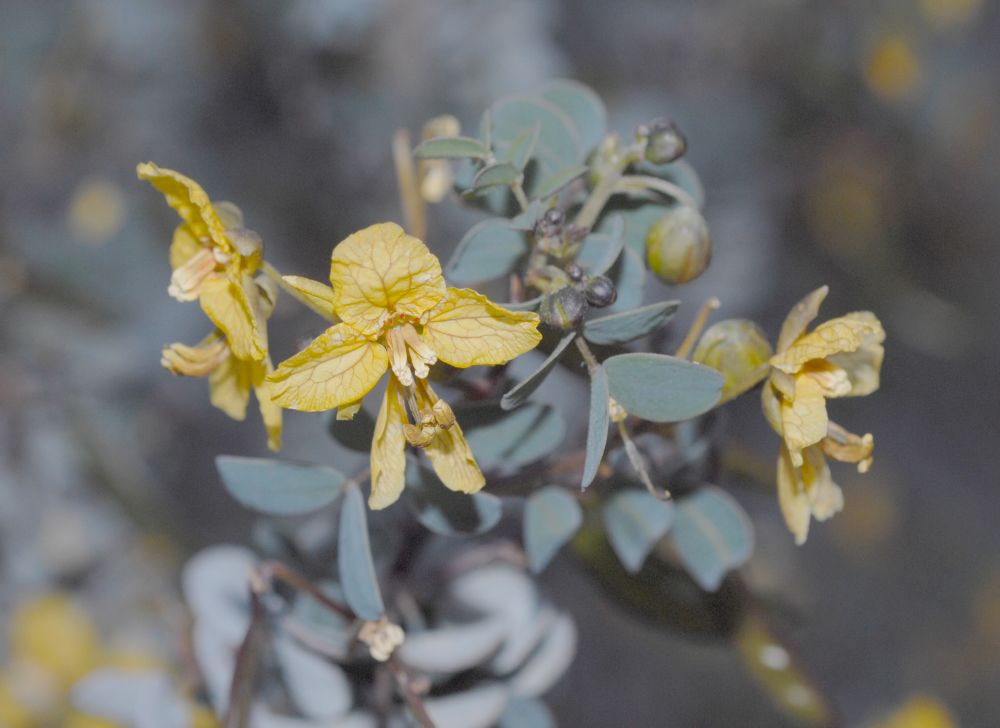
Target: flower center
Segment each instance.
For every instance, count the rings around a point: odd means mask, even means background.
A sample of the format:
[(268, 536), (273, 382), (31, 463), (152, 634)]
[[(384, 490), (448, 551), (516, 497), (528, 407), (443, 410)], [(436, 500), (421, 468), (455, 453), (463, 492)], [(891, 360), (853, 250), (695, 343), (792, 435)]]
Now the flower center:
[(180, 301), (188, 301), (197, 299), (205, 281), (213, 272), (219, 263), (213, 249), (203, 248), (194, 254), (188, 261), (173, 272), (168, 289), (169, 295)]
[(429, 366), (437, 362), (437, 355), (419, 335), (410, 322), (387, 329), (386, 339), (389, 356), (390, 368), (402, 385), (408, 387), (414, 385), (414, 374), (417, 378), (424, 379), (429, 375)]

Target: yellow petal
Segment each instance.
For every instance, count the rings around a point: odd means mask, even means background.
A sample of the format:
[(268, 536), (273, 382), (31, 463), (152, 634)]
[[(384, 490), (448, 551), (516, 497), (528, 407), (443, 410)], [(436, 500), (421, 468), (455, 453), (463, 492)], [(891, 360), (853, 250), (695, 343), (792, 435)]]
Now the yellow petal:
[(208, 196), (197, 182), (173, 170), (161, 168), (152, 163), (142, 163), (137, 166), (138, 178), (148, 181), (165, 196), (167, 202), (190, 227), (190, 232), (194, 238), (208, 237), (213, 244), (227, 251), (230, 246), (225, 234), (225, 227)]
[(203, 249), (203, 247), (193, 233), (190, 226), (186, 224), (182, 224), (175, 229), (172, 240), (169, 252), (169, 258), (172, 270), (180, 268), (186, 263), (198, 252)]
[(782, 399), (781, 407), (782, 433), (793, 463), (796, 467), (800, 467), (802, 463), (801, 451), (805, 448), (821, 441), (827, 432), (828, 418), (822, 388), (815, 380), (808, 376), (800, 376), (796, 378), (795, 396), (792, 400)]
[(841, 462), (857, 464), (859, 473), (866, 473), (873, 461), (872, 455), (874, 446), (873, 436), (869, 434), (859, 436), (846, 430), (835, 422), (829, 421), (827, 435), (820, 444), (825, 454)]
[(351, 235), (335, 247), (332, 254), (330, 279), (334, 289), (334, 309), (339, 317), (364, 333), (374, 333), (392, 312), (418, 317), (441, 301), (446, 293), (439, 261), (420, 240), (408, 235), (395, 223), (382, 223), (371, 226)]
[(780, 332), (776, 350), (780, 353), (786, 350), (804, 333), (811, 322), (816, 318), (820, 307), (827, 295), (829, 290), (828, 286), (822, 286), (809, 294), (795, 305), (784, 321)]
[(814, 360), (803, 366), (796, 378), (807, 375), (819, 384), (825, 397), (830, 398), (842, 397), (848, 395), (852, 388), (847, 372), (843, 369), (832, 364), (825, 360)]
[[(479, 491), (485, 484), (485, 479), (477, 463), (460, 427), (457, 422), (446, 429), (438, 428), (431, 441), (424, 449), (437, 475), (444, 485), (455, 492), (473, 493)], [(416, 383), (416, 397), (419, 410), (429, 409), (434, 411), (438, 398), (426, 381), (418, 379)]]
[(357, 400), (357, 401), (343, 405), (337, 409), (336, 418), (339, 421), (351, 421), (361, 408), (362, 404), (362, 400)]
[(847, 374), (851, 386), (847, 396), (865, 396), (877, 390), (880, 385), (880, 371), (884, 356), (883, 343), (885, 339), (885, 332), (880, 322), (873, 313), (865, 311), (847, 314), (844, 318), (864, 323), (869, 328), (863, 333), (860, 346), (853, 352), (832, 355), (827, 359), (830, 363), (843, 369)]
[(258, 403), (260, 414), (266, 430), (268, 447), (273, 451), (280, 451), (283, 417), (281, 407), (273, 401), (272, 396), (273, 384), (265, 378), (274, 370), (269, 358), (262, 363), (252, 363), (253, 373), (253, 384)]
[(371, 390), (386, 370), (388, 362), (387, 352), (381, 344), (368, 340), (346, 324), (342, 323), (329, 328), (302, 351), (282, 363), (268, 378), (273, 384), (272, 397), (282, 407), (306, 411), (325, 411), (355, 402)]
[(325, 316), (333, 315), (334, 292), (330, 287), (320, 282), (298, 276), (287, 275), (282, 276), (282, 280), (299, 294), (302, 301), (318, 312)]
[(449, 288), (442, 304), (431, 313), (422, 333), (424, 339), (440, 360), (453, 366), (463, 368), (476, 365), (495, 365), (505, 363), (536, 347), (542, 338), (538, 330), (539, 316), (533, 312), (519, 312), (509, 311), (491, 302), (484, 296), (472, 290)]
[(252, 361), (240, 360), (230, 355), (209, 375), (210, 399), (212, 405), (223, 411), (230, 417), (235, 420), (241, 421), (245, 419), (252, 383)]
[(803, 453), (804, 457), (801, 473), (812, 515), (818, 521), (826, 520), (842, 510), (844, 501), (841, 489), (832, 479), (830, 471), (821, 448), (817, 446), (808, 447)]
[(225, 335), (234, 356), (240, 359), (262, 360), (266, 354), (266, 335), (263, 320), (246, 288), (255, 285), (249, 276), (243, 277), (242, 283), (223, 275), (214, 275), (205, 281), (199, 299), (205, 313)]
[(796, 544), (800, 545), (804, 544), (807, 538), (810, 524), (811, 510), (799, 472), (792, 464), (790, 454), (787, 448), (782, 445), (777, 464), (777, 481), (779, 505), (787, 526), (794, 536)]
[(173, 374), (182, 376), (197, 377), (208, 376), (220, 366), (230, 355), (230, 350), (225, 340), (220, 333), (216, 331), (206, 337), (195, 346), (190, 346), (180, 343), (173, 343), (163, 348), (161, 356), (161, 364)]
[(782, 435), (783, 429), (781, 417), (781, 400), (780, 393), (774, 388), (769, 380), (763, 386), (761, 395), (762, 399), (762, 409), (766, 419), (777, 434)]
[(872, 322), (846, 316), (826, 321), (818, 326), (811, 332), (800, 338), (787, 349), (770, 360), (771, 365), (780, 370), (790, 374), (796, 374), (807, 362), (846, 352), (853, 352), (860, 347), (866, 336), (875, 333), (875, 326)]
[(399, 385), (394, 376), (389, 375), (387, 387), (376, 422), (370, 459), (371, 481), (371, 493), (369, 499), (369, 507), (376, 511), (389, 506), (398, 499), (405, 485), (405, 438), (403, 429), (407, 421), (406, 411)]

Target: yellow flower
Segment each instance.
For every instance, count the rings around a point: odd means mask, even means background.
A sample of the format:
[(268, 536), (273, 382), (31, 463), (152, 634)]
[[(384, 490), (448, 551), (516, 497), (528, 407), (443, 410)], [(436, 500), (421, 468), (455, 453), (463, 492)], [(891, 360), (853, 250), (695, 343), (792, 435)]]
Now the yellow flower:
[(871, 435), (857, 436), (829, 420), (826, 408), (827, 398), (868, 395), (878, 389), (885, 334), (879, 320), (871, 312), (855, 312), (823, 323), (807, 333), (806, 329), (815, 318), (829, 288), (824, 286), (811, 293), (793, 308), (783, 324), (774, 356), (770, 358), (771, 373), (762, 391), (763, 410), (770, 424), (783, 439), (777, 470), (779, 502), (787, 524), (799, 544), (805, 543), (811, 518), (825, 520), (841, 510), (843, 503), (842, 491), (832, 480), (825, 456), (857, 464), (859, 472), (866, 472), (872, 463), (873, 439)]
[(283, 407), (310, 412), (339, 408), (338, 418), (349, 420), (388, 368), (390, 376), (377, 420), (371, 454), (371, 508), (384, 508), (397, 500), (404, 486), (406, 442), (424, 449), (442, 482), (452, 490), (471, 493), (481, 489), (485, 481), (449, 406), (435, 394), (426, 380), (430, 366), (439, 360), (457, 368), (502, 364), (535, 347), (540, 340), (536, 313), (507, 311), (473, 290), (447, 288), (439, 262), (422, 241), (408, 235), (395, 223), (381, 223), (352, 234), (334, 248), (331, 261), (331, 289), (320, 283), (290, 276), (286, 282), (342, 320), (329, 328), (305, 349), (281, 364), (267, 379), (274, 384), (273, 400)]
[(261, 361), (266, 356), (266, 338), (262, 313), (256, 308), (252, 277), (262, 261), (262, 245), (259, 236), (243, 227), (242, 213), (231, 203), (212, 203), (202, 188), (194, 181), (175, 171), (161, 168), (152, 163), (144, 163), (137, 166), (138, 178), (147, 180), (166, 197), (167, 202), (184, 221), (175, 231), (170, 249), (170, 260), (173, 270), (168, 293), (180, 301), (198, 300), (206, 314), (224, 334), (234, 355), (239, 359)]
[[(272, 401), (272, 385), (266, 378), (274, 369), (265, 345), (264, 360), (242, 359), (236, 356), (223, 332), (217, 329), (193, 347), (177, 342), (163, 348), (160, 363), (173, 374), (194, 377), (208, 377), (211, 403), (237, 421), (245, 420), (251, 390), (255, 393), (268, 438), (268, 448), (277, 451), (281, 446), (282, 416), (281, 408)], [(260, 277), (249, 290), (255, 306), (261, 313), (261, 320), (265, 321), (273, 310), (276, 292), (269, 278)]]

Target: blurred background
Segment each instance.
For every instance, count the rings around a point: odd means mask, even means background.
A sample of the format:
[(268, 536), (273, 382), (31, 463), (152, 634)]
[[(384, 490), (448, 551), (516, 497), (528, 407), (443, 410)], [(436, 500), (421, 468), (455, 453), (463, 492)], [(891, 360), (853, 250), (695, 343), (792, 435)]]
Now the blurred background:
[[(155, 654), (174, 651), (183, 623), (174, 585), (179, 562), (195, 548), (222, 541), (248, 542), (251, 519), (221, 488), (212, 460), (219, 453), (264, 455), (262, 426), (252, 416), (241, 426), (209, 406), (205, 382), (173, 378), (158, 363), (162, 343), (199, 340), (208, 329), (198, 309), (169, 299), (167, 245), (176, 220), (159, 195), (135, 179), (135, 163), (149, 159), (197, 178), (213, 198), (235, 200), (281, 271), (323, 279), (331, 245), (371, 222), (400, 217), (389, 145), (395, 127), (418, 129), (429, 116), (453, 112), (469, 130), (492, 99), (556, 77), (576, 77), (604, 97), (612, 127), (625, 134), (657, 116), (672, 116), (689, 138), (689, 159), (702, 174), (716, 253), (709, 273), (677, 293), (690, 313), (712, 293), (724, 302), (718, 317), (753, 317), (774, 337), (787, 310), (813, 287), (831, 284), (823, 318), (862, 308), (878, 312), (889, 334), (881, 392), (832, 407), (833, 416), (854, 431), (875, 433), (877, 463), (865, 478), (838, 469), (847, 508), (797, 549), (781, 521), (773, 491), (736, 480), (726, 485), (754, 517), (758, 547), (745, 575), (760, 593), (783, 604), (799, 656), (850, 726), (863, 724), (918, 693), (936, 697), (966, 726), (1000, 726), (1000, 534), (996, 447), (1000, 439), (999, 308), (1000, 226), (1000, 7), (986, 0), (882, 0), (874, 2), (799, 0), (509, 0), (501, 5), (480, 0), (234, 0), (214, 2), (134, 0), (2, 0), (0, 14), (0, 614), (7, 623), (25, 598), (56, 588), (78, 592), (108, 645)], [(548, 700), (563, 725), (786, 725), (728, 648), (633, 620), (600, 594), (574, 561), (563, 557), (542, 578), (554, 601), (574, 613), (582, 635), (577, 662)], [(745, 470), (769, 473), (777, 446), (752, 394), (726, 409), (726, 440)], [(284, 457), (340, 463), (319, 416), (287, 414)], [(287, 305), (271, 320), (275, 351), (287, 351), (317, 330), (316, 318)], [(431, 248), (446, 255), (471, 219), (446, 205), (431, 210)], [(674, 295), (651, 284), (646, 297)]]

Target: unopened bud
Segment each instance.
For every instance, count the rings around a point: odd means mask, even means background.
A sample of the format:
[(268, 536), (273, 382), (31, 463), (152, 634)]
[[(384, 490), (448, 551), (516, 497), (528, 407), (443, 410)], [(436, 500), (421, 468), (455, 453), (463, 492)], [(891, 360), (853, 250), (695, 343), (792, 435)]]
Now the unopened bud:
[(672, 162), (681, 157), (685, 153), (687, 145), (686, 138), (671, 120), (665, 119), (657, 119), (649, 124), (647, 131), (647, 141), (645, 151), (645, 159), (654, 164), (666, 164)]
[(581, 282), (585, 276), (585, 271), (580, 265), (574, 262), (570, 262), (565, 268), (565, 271), (570, 280), (574, 282)]
[(566, 286), (545, 297), (540, 307), (539, 312), (542, 321), (548, 326), (565, 330), (575, 329), (582, 321), (588, 308), (588, 304), (584, 293), (571, 286)]
[(752, 320), (734, 319), (716, 323), (704, 332), (692, 356), (693, 361), (710, 367), (720, 372), (724, 379), (721, 402), (727, 401), (747, 391), (768, 375), (770, 368), (768, 362), (773, 354), (772, 348), (762, 330)]
[(709, 229), (700, 212), (687, 205), (679, 205), (666, 213), (648, 229), (645, 241), (647, 264), (660, 280), (673, 285), (689, 282), (703, 273), (710, 262), (712, 250)]
[(613, 283), (608, 277), (602, 275), (590, 277), (586, 284), (585, 291), (586, 298), (589, 304), (597, 308), (600, 308), (612, 305), (617, 300), (617, 291)]

